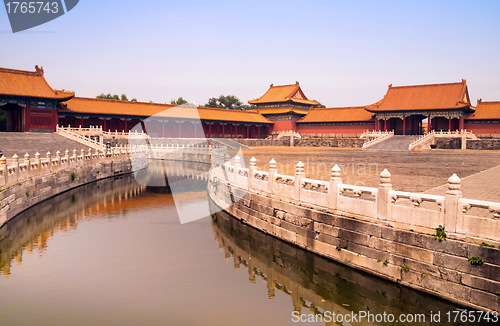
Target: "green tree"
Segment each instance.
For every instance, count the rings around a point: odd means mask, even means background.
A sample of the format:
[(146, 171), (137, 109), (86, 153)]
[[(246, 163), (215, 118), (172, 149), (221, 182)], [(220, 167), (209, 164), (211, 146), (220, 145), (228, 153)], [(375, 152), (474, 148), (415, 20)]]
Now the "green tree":
[(221, 108), (235, 110), (246, 110), (251, 108), (253, 107), (243, 104), (239, 99), (239, 98), (233, 95), (229, 95), (225, 96), (221, 95), (217, 98), (210, 98), (205, 106), (208, 107), (217, 108)]
[(137, 102), (137, 99), (136, 98), (132, 98), (131, 101), (133, 102)]
[(175, 99), (170, 101), (170, 104), (176, 105), (180, 105), (189, 104), (189, 102), (182, 97), (179, 97), (176, 101)]
[[(96, 98), (105, 99), (120, 100), (125, 101), (129, 101), (127, 95), (125, 94), (123, 94), (120, 96), (116, 94), (112, 94), (110, 93), (106, 94), (102, 93), (100, 95), (96, 96)], [(131, 100), (134, 101), (138, 101), (135, 98)]]

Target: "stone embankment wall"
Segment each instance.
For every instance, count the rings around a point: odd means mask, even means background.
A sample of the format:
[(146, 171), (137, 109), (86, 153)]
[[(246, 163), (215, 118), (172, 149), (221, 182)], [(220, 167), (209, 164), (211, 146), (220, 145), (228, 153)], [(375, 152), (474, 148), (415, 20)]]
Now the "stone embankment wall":
[[(8, 166), (6, 157), (0, 158), (0, 226), (21, 212), (38, 203), (75, 187), (102, 179), (143, 169), (149, 164), (150, 160), (167, 160), (187, 162), (197, 162), (209, 164), (211, 160), (210, 150), (218, 151), (221, 147), (210, 147), (206, 145), (190, 144), (183, 144), (179, 145), (162, 145), (140, 146), (132, 148), (128, 147), (116, 147), (105, 153), (90, 150), (78, 152), (74, 150), (71, 155), (67, 149), (62, 157), (59, 150), (54, 157), (49, 153), (43, 158), (37, 153), (33, 160), (27, 153), (21, 162), (16, 154), (10, 161)], [(161, 165), (160, 173), (164, 173), (165, 166)], [(166, 177), (162, 174), (161, 178)]]
[[(466, 140), (466, 148), (474, 150), (500, 150), (500, 139), (494, 139), (483, 139), (471, 140), (473, 139)], [(460, 138), (436, 138), (436, 144), (438, 149), (461, 149), (462, 139)]]
[(14, 156), (12, 166), (7, 166), (5, 157), (0, 158), (0, 226), (21, 212), (38, 203), (73, 188), (98, 180), (122, 174), (131, 173), (132, 165), (129, 155), (129, 149), (106, 155), (102, 153), (83, 152), (79, 155), (74, 151), (72, 157), (67, 150), (65, 156), (61, 157), (58, 152), (54, 158), (50, 154), (42, 160), (39, 155), (35, 155), (35, 160), (31, 160), (29, 156), (24, 157), (23, 163), (19, 163), (18, 158)]
[[(310, 135), (303, 135), (301, 139), (296, 139), (294, 144), (295, 146), (310, 147), (328, 147), (351, 148), (361, 148), (365, 140), (363, 139), (352, 137), (322, 137)], [(253, 147), (254, 146), (289, 146), (290, 142), (289, 137), (284, 137), (280, 139), (275, 139), (271, 138), (267, 139), (237, 139), (237, 141), (247, 146)]]
[[(499, 204), (468, 200), (461, 198), (459, 178), (452, 176), (446, 196), (433, 196), (422, 194), (393, 191), (390, 185), (390, 175), (384, 171), (381, 175), (381, 185), (377, 188), (342, 185), (338, 167), (334, 172), (330, 183), (307, 179), (303, 176), (303, 166), (299, 167), (295, 176), (280, 175), (272, 168), (266, 172), (255, 170), (255, 165), (247, 169), (239, 167), (237, 163), (223, 165), (211, 171), (208, 187), (210, 196), (216, 205), (243, 222), (269, 234), (305, 249), (353, 267), (470, 307), (500, 311), (500, 256), (498, 232)], [(474, 216), (472, 211), (481, 207), (489, 207), (492, 214)], [(439, 231), (442, 224), (445, 232)]]

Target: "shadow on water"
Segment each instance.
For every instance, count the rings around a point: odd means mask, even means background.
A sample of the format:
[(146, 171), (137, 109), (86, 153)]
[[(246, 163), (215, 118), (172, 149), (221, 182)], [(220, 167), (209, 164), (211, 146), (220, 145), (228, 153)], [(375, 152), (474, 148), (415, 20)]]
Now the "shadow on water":
[[(461, 308), (454, 304), (426, 294), (385, 280), (331, 261), (275, 238), (240, 222), (225, 212), (220, 212), (212, 215), (212, 227), (215, 240), (224, 252), (227, 260), (232, 259), (235, 271), (243, 268), (247, 270), (249, 283), (255, 283), (259, 277), (267, 283), (268, 298), (273, 299), (278, 291), (288, 296), (295, 311), (305, 314), (323, 314), (327, 311), (345, 315), (362, 311), (378, 314), (386, 313), (398, 316), (402, 314), (426, 314), (425, 323), (379, 323), (383, 325), (477, 325), (479, 323), (452, 323), (444, 322), (447, 312), (456, 311)], [(440, 312), (441, 322), (430, 322), (430, 312)], [(328, 325), (338, 325), (334, 323), (324, 323)]]

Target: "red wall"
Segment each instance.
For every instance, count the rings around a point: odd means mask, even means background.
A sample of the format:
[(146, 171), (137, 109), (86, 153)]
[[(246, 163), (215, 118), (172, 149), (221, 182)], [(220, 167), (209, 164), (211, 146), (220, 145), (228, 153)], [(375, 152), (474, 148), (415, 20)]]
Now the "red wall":
[(476, 134), (487, 134), (500, 133), (500, 124), (481, 124), (467, 123), (466, 121), (465, 125), (465, 129), (472, 132)]
[(298, 124), (298, 132), (301, 134), (350, 134), (348, 133), (356, 134), (360, 134), (368, 130), (375, 130), (375, 125), (349, 125), (327, 126), (315, 126)]
[(283, 121), (274, 121), (274, 125), (272, 131), (273, 132), (288, 131), (293, 130), (295, 131), (297, 127), (296, 126), (296, 122), (291, 120), (287, 120)]

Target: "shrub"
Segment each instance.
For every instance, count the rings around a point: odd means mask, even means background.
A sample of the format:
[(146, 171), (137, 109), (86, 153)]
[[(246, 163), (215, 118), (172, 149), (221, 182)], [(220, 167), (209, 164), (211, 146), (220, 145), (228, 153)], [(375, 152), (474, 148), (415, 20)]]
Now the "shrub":
[(484, 264), (484, 262), (481, 258), (477, 256), (473, 256), (468, 259), (471, 265), (475, 265), (480, 266)]
[(435, 238), (440, 242), (444, 240), (446, 241), (446, 237), (447, 237), (445, 230), (445, 227), (441, 225), (438, 226), (440, 227), (435, 228), (436, 232), (437, 233), (432, 236)]

